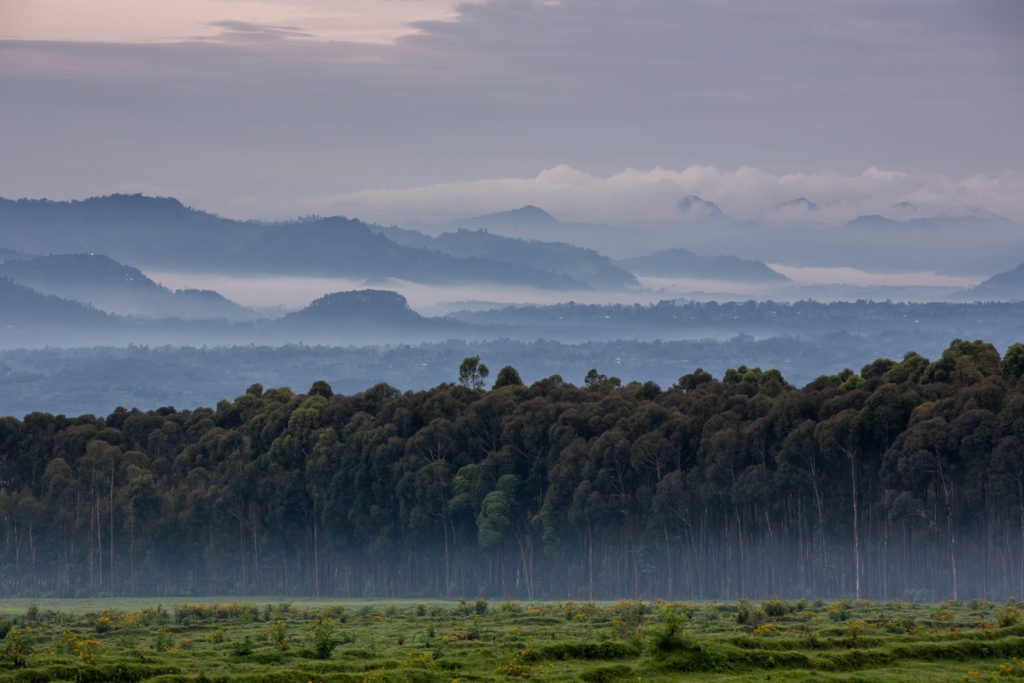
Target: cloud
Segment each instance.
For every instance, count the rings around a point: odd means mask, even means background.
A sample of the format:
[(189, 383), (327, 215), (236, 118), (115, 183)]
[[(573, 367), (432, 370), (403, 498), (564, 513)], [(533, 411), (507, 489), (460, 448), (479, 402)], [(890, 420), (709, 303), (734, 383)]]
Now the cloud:
[(220, 21), (209, 22), (209, 25), (221, 29), (220, 33), (207, 39), (218, 41), (240, 41), (273, 40), (304, 38), (313, 38), (314, 34), (302, 30), (295, 26), (260, 24), (236, 20), (224, 20)]
[(833, 172), (773, 174), (748, 165), (729, 171), (698, 164), (678, 171), (659, 167), (648, 170), (627, 169), (609, 176), (598, 176), (567, 165), (558, 165), (527, 178), (502, 178), (444, 183), (404, 189), (371, 189), (304, 200), (319, 212), (337, 212), (385, 222), (453, 219), (535, 204), (566, 222), (626, 223), (637, 222), (669, 222), (680, 219), (680, 212), (706, 214), (718, 207), (727, 214), (740, 219), (764, 219), (777, 222), (798, 219), (840, 223), (860, 215), (877, 214), (897, 219), (969, 215), (983, 209), (1024, 222), (1024, 173), (1006, 172), (996, 176), (974, 175), (958, 180), (939, 174), (914, 174), (871, 167), (854, 176)]
[[(772, 210), (803, 195), (829, 220), (868, 205), (881, 185), (894, 204), (906, 200), (929, 212), (934, 205), (978, 206), (1007, 213), (1002, 170), (1024, 171), (1020, 115), (1024, 108), (1024, 53), (1019, 16), (1003, 3), (933, 0), (923, 12), (919, 0), (863, 0), (859, 2), (606, 0), (498, 0), (457, 5), (449, 0), (257, 0), (157, 2), (153, 0), (13, 0), (13, 5), (43, 21), (25, 35), (38, 40), (0, 40), (0, 148), (13, 163), (0, 164), (0, 189), (7, 196), (84, 197), (126, 182), (180, 188), (192, 204), (231, 213), (244, 204), (268, 217), (310, 212), (307, 197), (334, 197), (390, 215), (406, 214), (378, 200), (395, 187), (403, 205), (466, 213), (533, 202), (577, 216), (634, 214), (657, 220), (689, 193), (717, 203), (728, 213), (800, 219), (803, 209)], [(73, 42), (77, 24), (88, 22), (104, 42)], [(901, 169), (908, 177), (867, 174), (871, 168)], [(447, 192), (463, 203), (448, 207), (434, 198)], [(729, 189), (744, 186), (751, 195), (734, 200)], [(63, 20), (63, 32), (49, 31), (53, 17)], [(0, 36), (11, 37), (11, 22), (0, 22)], [(182, 36), (216, 36), (216, 40), (182, 40)]]
[(455, 0), (344, 0), (190, 0), (89, 0), (3, 0), (0, 4), (0, 40), (143, 43), (181, 42), (193, 39), (235, 41), (240, 37), (294, 37), (297, 32), (308, 38), (388, 44), (400, 37), (418, 32), (414, 24), (424, 21), (452, 21), (459, 16)]

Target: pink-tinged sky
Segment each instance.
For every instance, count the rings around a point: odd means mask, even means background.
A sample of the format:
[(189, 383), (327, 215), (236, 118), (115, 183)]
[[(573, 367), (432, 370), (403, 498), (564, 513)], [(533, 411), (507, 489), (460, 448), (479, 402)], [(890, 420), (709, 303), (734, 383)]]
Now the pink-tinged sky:
[(0, 40), (100, 42), (177, 42), (196, 39), (217, 40), (223, 36), (225, 28), (240, 23), (276, 30), (292, 38), (380, 43), (389, 43), (401, 36), (416, 32), (411, 24), (421, 21), (450, 21), (458, 17), (454, 0), (293, 0), (4, 0), (0, 0)]
[(670, 220), (680, 197), (695, 193), (742, 217), (837, 222), (861, 213), (882, 213), (896, 218), (984, 210), (1024, 219), (1024, 2), (1014, 0), (479, 0), (469, 4), (435, 0), (174, 0), (0, 0), (0, 197), (74, 198), (123, 190), (173, 195), (192, 205), (234, 216), (267, 217), (339, 212), (379, 221), (449, 218), (537, 203), (565, 220)]

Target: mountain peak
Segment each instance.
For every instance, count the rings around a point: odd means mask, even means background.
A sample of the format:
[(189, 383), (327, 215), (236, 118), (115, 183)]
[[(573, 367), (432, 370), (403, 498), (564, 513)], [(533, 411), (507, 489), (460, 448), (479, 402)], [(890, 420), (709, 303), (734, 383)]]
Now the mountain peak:
[(814, 211), (818, 209), (818, 204), (805, 198), (807, 197), (800, 196), (800, 197), (783, 202), (777, 205), (776, 209), (801, 209), (807, 211)]
[(519, 208), (483, 215), (467, 219), (460, 222), (486, 227), (493, 226), (497, 227), (504, 226), (527, 225), (535, 226), (540, 225), (558, 225), (559, 221), (543, 209), (534, 205), (525, 205)]
[(846, 223), (846, 227), (859, 228), (869, 228), (890, 227), (904, 224), (877, 214), (871, 214), (869, 215), (862, 215), (855, 218)]
[(677, 202), (677, 209), (688, 219), (717, 218), (725, 216), (718, 205), (713, 202), (703, 199), (696, 195), (688, 195)]
[(394, 291), (384, 290), (365, 289), (329, 293), (313, 301), (308, 307), (288, 316), (322, 320), (350, 318), (380, 320), (402, 320), (417, 319), (421, 317), (409, 308), (406, 298)]

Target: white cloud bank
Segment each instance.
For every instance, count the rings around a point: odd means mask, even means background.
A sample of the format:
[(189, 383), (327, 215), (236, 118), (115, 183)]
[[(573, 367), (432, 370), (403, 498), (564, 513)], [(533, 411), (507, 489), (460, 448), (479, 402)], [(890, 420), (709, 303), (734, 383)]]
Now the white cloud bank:
[(1024, 222), (1024, 173), (1008, 171), (998, 175), (974, 175), (957, 180), (941, 174), (914, 174), (870, 168), (855, 176), (830, 171), (776, 175), (747, 165), (731, 171), (696, 164), (680, 171), (656, 167), (650, 170), (628, 169), (610, 176), (597, 176), (567, 165), (558, 165), (530, 178), (502, 178), (443, 183), (403, 189), (388, 188), (370, 189), (304, 200), (302, 206), (320, 213), (340, 213), (385, 223), (415, 221), (439, 221), (511, 209), (530, 204), (540, 206), (564, 222), (627, 223), (653, 223), (683, 219), (677, 202), (690, 194), (718, 204), (725, 213), (736, 218), (825, 223), (841, 223), (862, 215), (877, 214), (897, 220), (939, 216), (958, 216), (989, 212)]

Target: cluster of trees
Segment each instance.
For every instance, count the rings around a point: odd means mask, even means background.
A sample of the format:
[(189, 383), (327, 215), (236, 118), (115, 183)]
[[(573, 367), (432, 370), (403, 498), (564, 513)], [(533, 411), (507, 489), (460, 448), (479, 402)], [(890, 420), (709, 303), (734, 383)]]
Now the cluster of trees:
[[(477, 326), (509, 330), (510, 336), (539, 336), (562, 340), (585, 338), (698, 338), (702, 336), (735, 334), (810, 335), (852, 331), (860, 333), (878, 333), (908, 329), (932, 335), (967, 328), (986, 334), (1020, 334), (1019, 318), (1024, 311), (1023, 302), (974, 302), (968, 303), (879, 301), (862, 299), (855, 301), (711, 301), (663, 300), (655, 304), (581, 304), (573, 302), (545, 305), (518, 305), (479, 311), (455, 311), (449, 317)], [(942, 343), (946, 343), (953, 336), (945, 336)]]
[(653, 382), (623, 384), (594, 370), (579, 388), (554, 375), (525, 387), (512, 367), (501, 369), (496, 388), (480, 388), (487, 374), (478, 358), (466, 359), (458, 383), (405, 394), (384, 383), (348, 397), (317, 380), (306, 394), (254, 385), (237, 399), (194, 410), (116, 410), (106, 418), (37, 414), (0, 420), (0, 594), (44, 596), (267, 594), (354, 596), (472, 595), (572, 599), (656, 596), (679, 599), (793, 596), (936, 599), (1024, 595), (1024, 345), (1015, 345), (1002, 357), (990, 343), (956, 341), (933, 363), (912, 352), (901, 361), (881, 360), (794, 388), (775, 370), (735, 367), (718, 380), (698, 369), (664, 390)]

